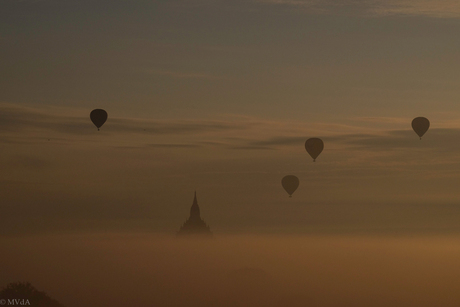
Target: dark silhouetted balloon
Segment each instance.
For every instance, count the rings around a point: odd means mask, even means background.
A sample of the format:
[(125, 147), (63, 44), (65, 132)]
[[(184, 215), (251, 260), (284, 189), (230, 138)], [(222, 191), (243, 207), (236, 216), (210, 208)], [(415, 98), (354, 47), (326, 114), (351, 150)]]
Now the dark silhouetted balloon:
[(306, 141), (305, 146), (306, 150), (310, 155), (313, 159), (314, 163), (318, 155), (323, 151), (324, 145), (324, 144), (322, 140), (318, 138), (311, 138)]
[(283, 178), (281, 182), (283, 187), (289, 195), (289, 197), (292, 197), (292, 194), (295, 192), (299, 185), (299, 180), (296, 176), (292, 175), (288, 175), (284, 177)]
[(108, 115), (106, 111), (102, 109), (94, 109), (90, 114), (90, 118), (91, 120), (98, 129), (105, 123), (108, 117)]
[(430, 126), (430, 123), (428, 119), (424, 117), (416, 117), (418, 118), (414, 118), (412, 122), (412, 127), (413, 129), (417, 134), (420, 138), (421, 141), (422, 136), (426, 133)]

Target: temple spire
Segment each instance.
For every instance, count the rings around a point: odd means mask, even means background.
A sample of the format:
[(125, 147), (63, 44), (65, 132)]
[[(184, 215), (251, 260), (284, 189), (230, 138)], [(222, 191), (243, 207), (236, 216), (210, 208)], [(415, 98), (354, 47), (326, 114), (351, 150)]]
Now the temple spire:
[(190, 216), (180, 229), (178, 235), (200, 234), (210, 236), (212, 236), (209, 226), (201, 219), (200, 213), (200, 209), (197, 202), (196, 189), (195, 191), (194, 197), (192, 205), (190, 209)]
[(197, 202), (196, 191), (195, 189), (195, 193), (193, 203), (190, 210), (190, 219), (196, 219), (194, 218), (201, 219), (200, 214), (200, 210)]

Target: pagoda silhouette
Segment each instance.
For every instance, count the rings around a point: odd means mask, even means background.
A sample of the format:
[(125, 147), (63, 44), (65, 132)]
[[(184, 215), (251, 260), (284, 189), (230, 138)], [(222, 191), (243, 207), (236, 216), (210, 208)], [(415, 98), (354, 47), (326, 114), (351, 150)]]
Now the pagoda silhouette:
[(190, 211), (190, 217), (186, 221), (181, 227), (177, 234), (178, 236), (187, 235), (201, 235), (212, 236), (212, 231), (211, 233), (209, 226), (201, 218), (200, 214), (200, 210), (197, 202), (196, 191), (195, 192), (194, 199)]

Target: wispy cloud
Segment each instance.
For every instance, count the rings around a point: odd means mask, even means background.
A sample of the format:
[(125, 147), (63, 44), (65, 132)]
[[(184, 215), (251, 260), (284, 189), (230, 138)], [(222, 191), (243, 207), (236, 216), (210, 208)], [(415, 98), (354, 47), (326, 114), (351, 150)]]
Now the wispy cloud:
[(238, 146), (230, 147), (231, 149), (242, 150), (273, 150), (276, 148), (264, 146), (259, 146), (251, 145), (249, 146)]
[(419, 15), (443, 18), (456, 18), (460, 17), (460, 2), (449, 0), (387, 0), (383, 1), (375, 1), (373, 8), (368, 11), (373, 12), (379, 15)]
[[(51, 131), (63, 134), (94, 134), (95, 128), (90, 121), (89, 115), (80, 110), (70, 110), (65, 114), (61, 114), (54, 109), (46, 110), (15, 105), (7, 104), (0, 104), (0, 128), (3, 133), (9, 132), (34, 131)], [(229, 130), (239, 130), (248, 128), (252, 124), (242, 122), (219, 120), (156, 120), (124, 118), (111, 118), (109, 113), (109, 118), (104, 127), (110, 126), (109, 132), (122, 133), (144, 133), (160, 135), (175, 134), (187, 134), (201, 132), (211, 132)], [(69, 113), (77, 113), (77, 115), (70, 116)]]
[(250, 142), (250, 145), (255, 147), (272, 146), (290, 146), (303, 145), (308, 137), (302, 136), (277, 136), (268, 139), (262, 140), (258, 140)]
[(174, 78), (187, 79), (207, 79), (211, 80), (218, 79), (224, 79), (224, 77), (211, 74), (207, 73), (195, 72), (172, 71), (165, 70), (143, 69), (142, 71), (149, 74), (158, 75)]
[[(200, 119), (180, 120), (176, 119), (166, 120), (157, 120), (110, 117), (99, 133), (93, 126), (86, 111), (80, 114), (74, 110), (60, 111), (52, 108), (42, 109), (0, 103), (0, 144), (74, 144), (80, 146), (84, 144), (98, 146), (102, 142), (111, 148), (128, 149), (160, 149), (171, 150), (212, 148), (226, 150), (250, 151), (259, 150), (275, 150), (289, 152), (303, 152), (305, 141), (311, 137), (321, 137), (326, 144), (326, 148), (347, 152), (358, 152), (362, 155), (374, 156), (377, 152), (380, 156), (392, 156), (400, 153), (409, 148), (425, 150), (431, 152), (445, 153), (450, 159), (460, 151), (460, 146), (451, 140), (460, 139), (460, 128), (449, 122), (443, 123), (435, 122), (421, 142), (410, 127), (410, 118), (390, 117), (367, 117), (353, 118), (343, 123), (279, 121), (275, 121), (245, 116), (221, 115), (220, 119), (210, 120)], [(103, 134), (104, 138), (98, 138)]]
[(201, 147), (200, 145), (192, 144), (148, 144), (147, 147), (158, 148), (197, 148)]
[(376, 16), (399, 15), (428, 16), (442, 18), (456, 18), (460, 17), (460, 2), (452, 0), (368, 0), (364, 1), (360, 0), (348, 0), (343, 1), (333, 0), (258, 0), (258, 2), (270, 4), (292, 6), (319, 12), (328, 13), (337, 13), (341, 11), (349, 13), (350, 12)]

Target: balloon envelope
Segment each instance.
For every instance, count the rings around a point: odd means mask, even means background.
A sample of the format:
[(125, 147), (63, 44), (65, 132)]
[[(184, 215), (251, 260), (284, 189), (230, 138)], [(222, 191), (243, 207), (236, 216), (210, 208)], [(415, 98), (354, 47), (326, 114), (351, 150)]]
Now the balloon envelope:
[(299, 180), (296, 176), (292, 175), (288, 175), (282, 178), (282, 185), (283, 187), (289, 195), (291, 197), (292, 195), (298, 187), (299, 185)]
[(426, 133), (430, 126), (430, 123), (428, 119), (424, 117), (416, 117), (418, 118), (414, 118), (412, 122), (412, 127), (413, 129), (417, 134), (420, 138)]
[(324, 144), (322, 140), (318, 138), (311, 138), (306, 141), (305, 146), (306, 150), (310, 155), (313, 159), (313, 162), (323, 150), (324, 146)]
[(106, 121), (108, 117), (108, 115), (106, 111), (102, 109), (94, 109), (90, 114), (90, 118), (94, 125), (99, 129)]

